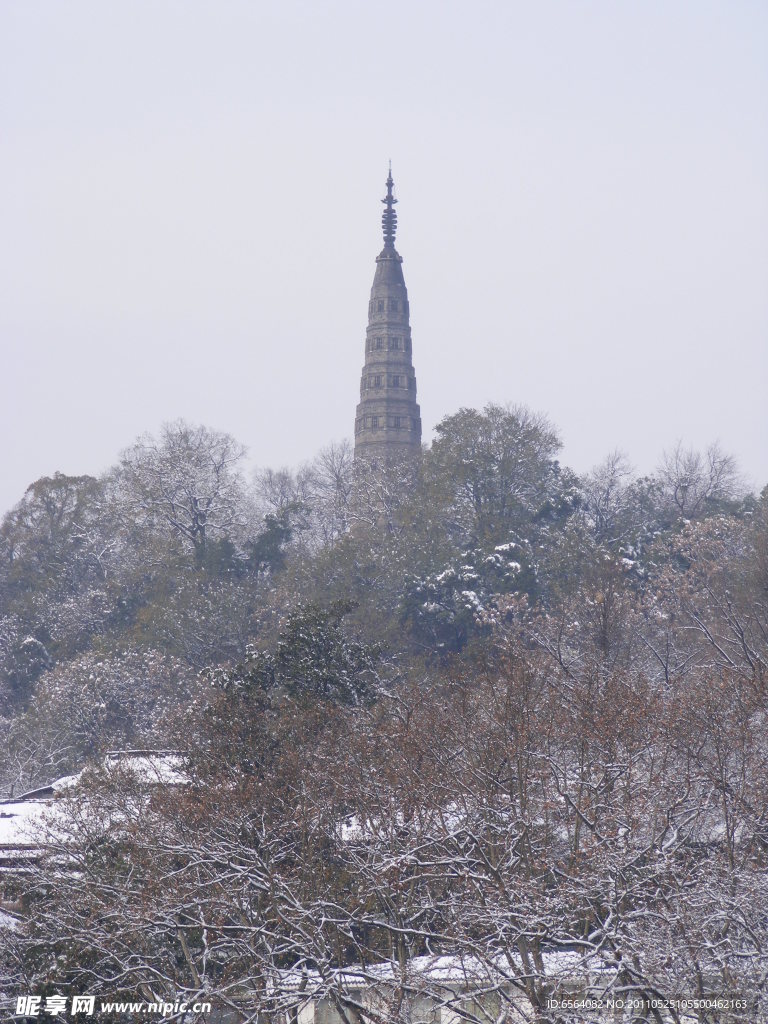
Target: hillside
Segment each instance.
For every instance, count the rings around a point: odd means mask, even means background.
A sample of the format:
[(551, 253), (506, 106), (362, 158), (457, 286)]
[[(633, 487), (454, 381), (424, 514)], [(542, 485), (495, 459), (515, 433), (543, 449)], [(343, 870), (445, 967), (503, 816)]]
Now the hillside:
[[(651, 477), (637, 478), (618, 453), (581, 478), (559, 463), (559, 435), (546, 418), (522, 408), (491, 406), (447, 416), (421, 456), (384, 464), (354, 462), (346, 445), (330, 447), (297, 471), (263, 470), (246, 482), (242, 447), (231, 437), (180, 422), (136, 441), (103, 478), (54, 476), (35, 482), (0, 526), (0, 791), (6, 800), (84, 769), (70, 813), (53, 815), (31, 875), (4, 874), (2, 900), (20, 918), (0, 945), (0, 991), (92, 992), (112, 998), (208, 998), (239, 1020), (292, 1005), (286, 972), (309, 969), (318, 999), (336, 988), (341, 968), (437, 955), (466, 957), (496, 979), (502, 958), (541, 1021), (562, 980), (545, 965), (567, 961), (568, 979), (598, 959), (606, 986), (643, 997), (722, 993), (754, 997), (765, 989), (768, 891), (768, 497), (743, 494), (734, 460), (714, 446), (703, 454), (672, 447)], [(184, 763), (184, 785), (145, 787), (100, 769), (108, 750), (175, 750)]]

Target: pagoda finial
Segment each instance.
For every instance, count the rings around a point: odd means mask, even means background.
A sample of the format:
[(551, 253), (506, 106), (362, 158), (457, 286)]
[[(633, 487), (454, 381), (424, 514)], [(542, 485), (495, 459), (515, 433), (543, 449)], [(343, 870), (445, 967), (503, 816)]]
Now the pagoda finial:
[(398, 203), (393, 193), (394, 184), (391, 172), (391, 162), (390, 160), (388, 177), (386, 182), (387, 192), (386, 196), (382, 201), (385, 205), (385, 210), (382, 216), (382, 224), (385, 249), (389, 249), (394, 250), (394, 246), (397, 223), (397, 215), (394, 209), (394, 204)]

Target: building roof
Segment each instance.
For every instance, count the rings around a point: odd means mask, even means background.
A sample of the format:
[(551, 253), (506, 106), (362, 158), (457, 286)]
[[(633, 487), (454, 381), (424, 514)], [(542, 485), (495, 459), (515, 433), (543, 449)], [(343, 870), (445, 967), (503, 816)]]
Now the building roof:
[[(23, 852), (31, 858), (39, 853), (40, 840), (36, 838), (41, 826), (65, 815), (67, 804), (65, 797), (77, 797), (83, 777), (92, 769), (86, 768), (75, 774), (61, 777), (48, 785), (37, 788), (16, 798), (0, 802), (0, 869), (18, 864), (19, 854)], [(108, 752), (97, 768), (104, 774), (123, 777), (129, 776), (142, 786), (165, 785), (181, 785), (188, 781), (184, 768), (184, 755), (177, 751), (128, 750)]]
[[(527, 977), (520, 955), (514, 952), (481, 958), (472, 955), (448, 954), (416, 956), (407, 961), (404, 970), (396, 961), (385, 961), (367, 966), (353, 965), (333, 970), (324, 975), (314, 969), (282, 971), (273, 983), (284, 992), (295, 992), (309, 998), (333, 987), (349, 991), (405, 982), (414, 988), (449, 989), (475, 989), (522, 981)], [(583, 982), (587, 978), (614, 972), (615, 968), (593, 953), (569, 949), (545, 951), (542, 956), (544, 978)]]

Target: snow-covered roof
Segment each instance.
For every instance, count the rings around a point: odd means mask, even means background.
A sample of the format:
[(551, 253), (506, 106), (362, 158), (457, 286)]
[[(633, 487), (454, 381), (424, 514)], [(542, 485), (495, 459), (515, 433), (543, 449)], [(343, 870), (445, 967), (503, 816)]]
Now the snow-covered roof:
[(111, 773), (128, 772), (138, 781), (144, 784), (181, 785), (189, 781), (184, 765), (185, 760), (184, 755), (177, 751), (130, 750), (131, 751), (111, 751), (105, 757), (101, 766), (104, 771)]
[[(475, 956), (446, 955), (423, 955), (410, 959), (403, 970), (398, 962), (386, 961), (367, 966), (355, 965), (333, 970), (323, 977), (317, 970), (282, 970), (274, 980), (274, 987), (286, 992), (304, 993), (308, 998), (332, 987), (348, 990), (358, 990), (382, 984), (405, 981), (415, 987), (477, 987), (502, 984), (506, 981), (519, 980), (526, 976), (521, 958), (515, 951), (507, 955), (500, 954), (482, 959)], [(543, 975), (549, 978), (569, 979), (583, 981), (588, 977), (609, 972), (610, 966), (594, 955), (573, 950), (553, 950), (542, 953)]]
[(0, 910), (0, 933), (4, 930), (8, 931), (12, 931), (18, 928), (19, 924), (17, 917), (1, 909)]
[[(78, 773), (61, 777), (47, 786), (40, 787), (17, 798), (0, 802), (0, 868), (19, 851), (33, 852), (40, 846), (39, 829), (42, 824), (64, 814), (66, 802), (61, 798), (75, 796), (87, 768)], [(143, 785), (180, 785), (189, 781), (184, 769), (184, 756), (176, 751), (109, 751), (97, 769), (112, 776), (125, 775)]]
[(8, 850), (26, 849), (39, 845), (31, 837), (29, 833), (42, 823), (44, 813), (50, 808), (50, 801), (42, 799), (34, 800), (22, 800), (0, 804), (0, 866)]

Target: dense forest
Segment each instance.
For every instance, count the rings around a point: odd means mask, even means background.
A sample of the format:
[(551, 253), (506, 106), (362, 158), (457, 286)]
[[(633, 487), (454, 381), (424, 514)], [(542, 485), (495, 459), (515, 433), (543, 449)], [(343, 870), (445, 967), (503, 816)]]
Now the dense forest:
[[(246, 478), (243, 447), (228, 435), (179, 421), (136, 441), (102, 478), (57, 475), (35, 481), (0, 525), (0, 794), (7, 799), (85, 769), (69, 813), (52, 821), (33, 871), (6, 883), (5, 901), (21, 909), (13, 928), (0, 929), (0, 992), (89, 992), (149, 1000), (204, 997), (242, 1023), (295, 1006), (297, 976), (305, 993), (329, 994), (348, 1022), (408, 1021), (408, 965), (424, 955), (452, 955), (488, 967), (488, 988), (504, 994), (500, 974), (526, 997), (530, 1017), (515, 1017), (512, 1004), (455, 1009), (466, 1020), (566, 1020), (550, 1002), (560, 983), (552, 955), (565, 954), (613, 991), (661, 998), (722, 993), (757, 1000), (768, 988), (768, 495), (746, 494), (734, 459), (714, 445), (703, 452), (672, 446), (651, 475), (638, 477), (620, 452), (581, 477), (559, 463), (559, 435), (546, 418), (521, 407), (489, 406), (444, 418), (419, 459), (355, 462), (348, 444), (330, 446), (297, 471), (266, 469)], [(107, 750), (178, 751), (186, 784), (145, 789), (101, 769)], [(339, 984), (339, 967), (386, 962), (402, 972), (385, 1009), (361, 1008)]]

